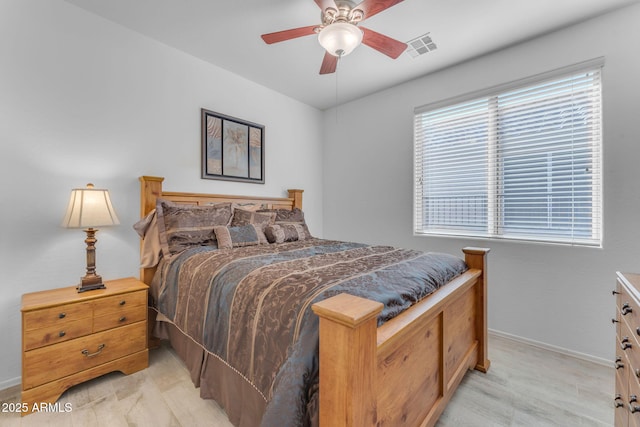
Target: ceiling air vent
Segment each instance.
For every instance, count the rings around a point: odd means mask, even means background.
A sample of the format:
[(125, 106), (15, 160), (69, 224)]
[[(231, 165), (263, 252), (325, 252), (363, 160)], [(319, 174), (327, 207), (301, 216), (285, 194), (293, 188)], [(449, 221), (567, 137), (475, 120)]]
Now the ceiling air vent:
[(412, 59), (437, 49), (437, 45), (433, 41), (429, 34), (431, 33), (427, 33), (423, 35), (411, 40), (407, 42), (408, 47), (407, 52), (411, 55)]

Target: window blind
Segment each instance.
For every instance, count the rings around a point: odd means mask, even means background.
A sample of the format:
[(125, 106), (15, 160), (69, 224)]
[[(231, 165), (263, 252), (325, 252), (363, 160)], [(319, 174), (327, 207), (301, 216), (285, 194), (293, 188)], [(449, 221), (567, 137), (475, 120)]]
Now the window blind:
[(602, 233), (601, 138), (601, 64), (587, 68), (521, 85), (512, 84), (488, 94), (435, 107), (416, 110), (414, 121), (415, 198), (414, 207), (414, 233), (419, 234), (442, 234), (541, 241), (600, 246)]

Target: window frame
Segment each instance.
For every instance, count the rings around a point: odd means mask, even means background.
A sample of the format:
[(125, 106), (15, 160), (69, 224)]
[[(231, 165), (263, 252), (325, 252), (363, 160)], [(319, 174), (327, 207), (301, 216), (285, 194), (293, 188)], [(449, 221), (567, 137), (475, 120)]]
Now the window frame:
[[(594, 247), (602, 247), (603, 225), (603, 204), (602, 185), (603, 181), (602, 158), (603, 143), (602, 126), (603, 107), (602, 86), (602, 71), (604, 64), (604, 58), (594, 59), (515, 81), (418, 107), (414, 109), (414, 183), (413, 232), (414, 236), (434, 236), (468, 237), (489, 240), (493, 239), (515, 241), (522, 241)], [(486, 232), (482, 232), (448, 228), (428, 229), (424, 227), (423, 214), (423, 156), (426, 149), (419, 144), (424, 141), (423, 135), (419, 135), (419, 126), (418, 121), (422, 114), (484, 101), (485, 98), (488, 104), (502, 95), (518, 90), (543, 84), (550, 81), (559, 81), (581, 73), (598, 73), (595, 88), (598, 102), (595, 117), (596, 126), (590, 132), (595, 144), (588, 146), (593, 150), (591, 154), (597, 164), (593, 176), (587, 179), (590, 184), (591, 198), (589, 204), (591, 211), (590, 238), (579, 238), (573, 234), (556, 237), (538, 232), (512, 235), (504, 234), (505, 210), (498, 198), (500, 190), (504, 191), (504, 183), (499, 176), (501, 172), (497, 155), (488, 155), (486, 163), (487, 171), (486, 183), (487, 189), (487, 203), (485, 217)], [(493, 121), (487, 128), (486, 135), (487, 150), (501, 149), (497, 134), (497, 115), (487, 114), (487, 122)], [(575, 222), (579, 215), (571, 213), (571, 225)], [(572, 184), (571, 191), (576, 193), (576, 186)]]

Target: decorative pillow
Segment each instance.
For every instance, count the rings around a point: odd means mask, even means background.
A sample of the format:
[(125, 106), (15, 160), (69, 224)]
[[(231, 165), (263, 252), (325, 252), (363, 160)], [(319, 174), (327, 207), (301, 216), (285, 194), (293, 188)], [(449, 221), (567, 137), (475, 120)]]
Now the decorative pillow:
[(233, 247), (239, 247), (250, 246), (268, 243), (262, 228), (259, 224), (247, 224), (249, 225), (237, 226), (216, 226), (213, 228), (219, 249), (229, 249)]
[(275, 213), (275, 223), (285, 222), (290, 223), (290, 222), (301, 223), (305, 223), (304, 215), (303, 211), (298, 208), (291, 209), (293, 210), (285, 209), (261, 209), (256, 212), (263, 213)]
[(306, 224), (302, 223), (283, 223), (279, 224), (275, 224), (265, 227), (264, 233), (269, 243), (281, 243), (307, 239), (311, 237)]
[(141, 253), (140, 268), (146, 268), (155, 267), (158, 263), (162, 254), (162, 250), (160, 240), (157, 222), (157, 218), (156, 209), (154, 209), (144, 218), (135, 223), (133, 227), (142, 239), (141, 248)]
[(256, 224), (262, 226), (263, 229), (266, 225), (273, 224), (276, 216), (275, 212), (267, 213), (259, 213), (252, 211), (236, 208), (233, 211), (233, 215), (230, 226), (240, 226), (252, 224)]
[[(256, 212), (263, 213), (271, 212), (276, 214), (275, 221), (275, 225), (292, 225), (296, 224), (302, 226), (302, 228), (295, 228), (295, 233), (293, 232), (291, 227), (287, 227), (286, 231), (288, 236), (284, 241), (304, 240), (312, 237), (306, 224), (303, 211), (298, 208), (290, 209), (269, 209), (259, 210)], [(272, 240), (268, 235), (268, 239), (271, 243), (279, 241), (273, 235), (274, 230), (271, 230), (271, 237), (276, 240)], [(301, 236), (301, 238), (296, 238), (296, 235)], [(281, 231), (277, 231), (279, 234)]]
[(231, 203), (221, 203), (209, 206), (203, 206), (179, 204), (162, 199), (158, 199), (156, 207), (160, 242), (163, 254), (168, 257), (194, 245), (212, 245), (215, 241), (215, 236), (213, 230), (213, 226), (225, 225), (229, 223), (232, 214)]

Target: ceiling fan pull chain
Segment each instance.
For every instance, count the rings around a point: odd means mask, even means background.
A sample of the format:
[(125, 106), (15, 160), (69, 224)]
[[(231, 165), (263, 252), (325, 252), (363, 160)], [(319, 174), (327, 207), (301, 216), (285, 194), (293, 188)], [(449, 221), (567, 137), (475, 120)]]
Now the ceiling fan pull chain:
[(336, 124), (338, 124), (338, 107), (339, 103), (338, 90), (338, 65), (340, 61), (341, 57), (341, 55), (340, 54), (337, 58), (337, 62), (335, 74), (335, 108), (336, 120)]

